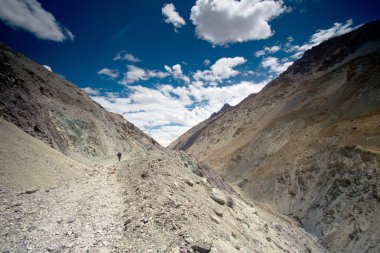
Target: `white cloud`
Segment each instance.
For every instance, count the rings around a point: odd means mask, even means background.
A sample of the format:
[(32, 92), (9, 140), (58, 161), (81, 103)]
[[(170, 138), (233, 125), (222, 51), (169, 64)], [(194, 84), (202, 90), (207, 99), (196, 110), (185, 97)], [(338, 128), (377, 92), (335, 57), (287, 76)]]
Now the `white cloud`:
[(165, 146), (169, 144), (178, 137), (190, 128), (209, 117), (212, 113), (218, 111), (226, 102), (231, 105), (235, 105), (250, 94), (258, 92), (263, 88), (267, 81), (259, 83), (241, 82), (222, 87), (212, 86), (205, 87), (193, 84), (188, 86), (178, 87), (174, 87), (171, 85), (159, 85), (154, 88), (143, 87), (139, 85), (135, 86), (126, 86), (129, 90), (128, 95), (124, 97), (120, 95), (110, 94), (92, 96), (93, 99), (109, 110), (120, 114), (143, 130)]
[(143, 80), (143, 81), (147, 80), (151, 78), (159, 78), (161, 79), (165, 77), (169, 76), (169, 73), (153, 70), (146, 70), (142, 68), (132, 65), (127, 65), (128, 71), (125, 73), (123, 78), (119, 83), (124, 85), (131, 84), (138, 81)]
[(264, 56), (266, 54), (265, 50), (258, 50), (260, 51), (256, 51), (255, 54), (256, 57)]
[(278, 58), (274, 57), (265, 57), (261, 63), (262, 67), (269, 69), (270, 72), (274, 73), (279, 74), (285, 71), (293, 62), (289, 61), (286, 61), (286, 58), (280, 61)]
[(210, 65), (211, 61), (209, 59), (205, 59), (203, 63), (206, 67), (207, 66)]
[(238, 75), (240, 72), (234, 69), (237, 66), (245, 63), (246, 61), (247, 60), (242, 57), (234, 57), (232, 58), (228, 57), (224, 57), (215, 62), (210, 68), (210, 70), (199, 71), (199, 69), (192, 77), (196, 80), (203, 80), (213, 82), (219, 82), (225, 79)]
[(288, 38), (288, 42), (284, 45), (286, 46), (285, 51), (289, 53), (289, 52), (293, 52), (295, 53), (291, 56), (294, 58), (298, 58), (302, 56), (305, 51), (329, 39), (349, 32), (355, 29), (356, 29), (356, 27), (352, 27), (353, 22), (352, 19), (348, 19), (345, 24), (336, 22), (331, 28), (325, 29), (320, 29), (315, 32), (310, 38), (308, 42), (300, 46), (298, 45), (292, 45), (293, 40), (292, 36)]
[(119, 83), (124, 84), (128, 84), (133, 83), (140, 80), (147, 80), (148, 78), (146, 71), (144, 69), (131, 65), (129, 65), (127, 66), (128, 70), (124, 75), (124, 77), (122, 81)]
[(42, 66), (51, 72), (52, 72), (52, 68), (50, 66), (46, 65), (42, 65)]
[(118, 52), (114, 58), (113, 59), (114, 61), (121, 60), (125, 60), (135, 63), (140, 62), (141, 60), (133, 55), (124, 50), (123, 50), (119, 52)]
[(180, 64), (177, 64), (171, 67), (166, 65), (164, 66), (165, 70), (171, 74), (175, 79), (182, 79), (185, 83), (189, 83), (190, 82), (190, 78), (183, 74), (182, 69)]
[(280, 50), (281, 48), (282, 47), (276, 45), (271, 47), (266, 47), (262, 50), (256, 51), (255, 56), (258, 57), (263, 56), (267, 54), (272, 54)]
[(98, 89), (94, 89), (90, 87), (86, 87), (81, 89), (86, 92), (88, 94), (94, 96), (96, 96), (100, 95), (100, 91)]
[(270, 20), (278, 16), (286, 10), (282, 1), (268, 0), (264, 1), (260, 0), (242, 0), (238, 1), (230, 0), (197, 0), (191, 11), (191, 19), (196, 28), (196, 33), (198, 37), (207, 41), (215, 45), (224, 45), (232, 43), (264, 39), (271, 37), (273, 33), (269, 24)]
[(321, 29), (312, 35), (310, 39), (310, 43), (313, 45), (317, 45), (324, 41), (329, 39), (349, 32), (353, 30), (355, 28), (351, 27), (354, 21), (351, 19), (347, 20), (345, 24), (339, 23), (338, 22), (334, 23), (334, 26), (330, 28), (325, 30)]
[(186, 25), (186, 23), (185, 21), (179, 14), (176, 10), (174, 5), (171, 3), (168, 4), (165, 4), (162, 8), (162, 14), (166, 17), (165, 22), (173, 24), (175, 28), (174, 28), (176, 32), (177, 30), (177, 29), (185, 25)]
[(169, 125), (167, 126), (162, 126), (162, 127), (149, 130), (149, 131), (146, 132), (156, 140), (158, 140), (160, 144), (164, 146), (168, 146), (169, 144), (180, 136), (191, 128), (190, 126), (175, 125), (173, 126)]
[(20, 28), (30, 32), (34, 34), (37, 38), (59, 42), (61, 42), (67, 39), (73, 40), (74, 36), (68, 29), (60, 25), (53, 15), (42, 8), (41, 4), (35, 0), (0, 0), (0, 19), (4, 21), (7, 24), (15, 28)]
[(100, 70), (97, 73), (98, 75), (105, 76), (110, 79), (112, 80), (116, 79), (119, 75), (119, 71), (114, 69), (104, 68)]

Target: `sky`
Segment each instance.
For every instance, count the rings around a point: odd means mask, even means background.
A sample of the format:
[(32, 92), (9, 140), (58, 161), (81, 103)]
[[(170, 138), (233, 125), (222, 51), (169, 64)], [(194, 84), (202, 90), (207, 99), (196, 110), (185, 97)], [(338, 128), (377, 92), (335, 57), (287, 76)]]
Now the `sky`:
[(258, 92), (271, 80), (285, 70), (308, 49), (332, 37), (346, 33), (369, 21), (380, 19), (380, 2), (376, 0), (347, 1), (321, 0), (174, 0), (163, 1), (159, 0), (120, 1), (114, 0), (74, 0), (0, 0), (0, 41), (20, 52), (83, 89), (97, 102), (108, 110), (122, 115), (164, 146), (168, 145), (187, 130), (206, 119), (225, 104), (235, 105), (252, 93)]

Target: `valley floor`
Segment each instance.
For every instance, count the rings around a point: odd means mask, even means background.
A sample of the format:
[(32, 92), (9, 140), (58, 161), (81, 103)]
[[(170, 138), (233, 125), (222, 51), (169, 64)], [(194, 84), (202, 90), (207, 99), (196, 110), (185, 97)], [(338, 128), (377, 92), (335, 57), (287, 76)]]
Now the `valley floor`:
[(84, 165), (62, 154), (8, 122), (0, 118), (0, 253), (25, 252), (92, 252), (97, 253), (120, 252), (166, 252), (170, 253), (191, 252), (229, 253), (274, 252), (326, 252), (315, 237), (308, 234), (293, 221), (262, 204), (250, 200), (236, 190), (235, 191), (213, 172), (204, 168), (189, 156), (183, 153), (149, 150), (145, 152), (125, 154), (122, 161), (104, 161), (100, 164)]

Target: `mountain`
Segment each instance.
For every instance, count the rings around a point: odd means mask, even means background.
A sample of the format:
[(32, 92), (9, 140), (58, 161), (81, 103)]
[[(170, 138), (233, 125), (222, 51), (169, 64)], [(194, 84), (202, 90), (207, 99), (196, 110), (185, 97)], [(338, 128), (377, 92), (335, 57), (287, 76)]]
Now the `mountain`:
[[(0, 46), (0, 101), (1, 105), (0, 124), (0, 252), (166, 252), (327, 252), (317, 239), (300, 228), (297, 223), (263, 203), (250, 200), (237, 188), (231, 186), (206, 165), (183, 152), (165, 150), (153, 140), (120, 116), (106, 111), (74, 85), (17, 52), (4, 45)], [(123, 152), (122, 161), (118, 161), (115, 155), (119, 151)]]
[(99, 160), (114, 158), (116, 153), (121, 152), (126, 155), (131, 155), (130, 152), (140, 152), (147, 149), (160, 148), (159, 144), (146, 135), (132, 124), (119, 115), (107, 111), (88, 97), (86, 93), (61, 77), (53, 73), (19, 53), (2, 44), (0, 44), (0, 106), (4, 118), (33, 136), (43, 141), (52, 147), (62, 152), (78, 159)]
[(209, 118), (195, 126), (182, 135), (182, 136), (171, 143), (168, 147), (168, 149), (179, 150), (184, 150), (191, 146), (193, 143), (198, 137), (207, 126), (213, 123), (217, 119), (232, 108), (229, 104), (224, 104), (222, 108), (217, 112), (213, 113)]
[(298, 221), (305, 230), (318, 237), (323, 245), (331, 252), (380, 252), (380, 244), (380, 137), (380, 21), (373, 21), (349, 33), (326, 41), (305, 52), (302, 58), (298, 60), (277, 78), (272, 81), (260, 92), (252, 95), (211, 122), (204, 122), (190, 130), (182, 136), (170, 147), (184, 150), (207, 164), (231, 182), (239, 187), (253, 199), (265, 202), (280, 212), (289, 216)]

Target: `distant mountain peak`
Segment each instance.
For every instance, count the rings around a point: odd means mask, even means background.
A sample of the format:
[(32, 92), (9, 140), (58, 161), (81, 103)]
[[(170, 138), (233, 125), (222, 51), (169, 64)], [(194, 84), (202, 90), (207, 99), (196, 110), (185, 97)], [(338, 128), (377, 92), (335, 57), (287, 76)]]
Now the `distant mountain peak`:
[(218, 112), (215, 112), (211, 114), (210, 119), (211, 119), (220, 115), (221, 115), (232, 108), (232, 106), (227, 103), (226, 102)]

